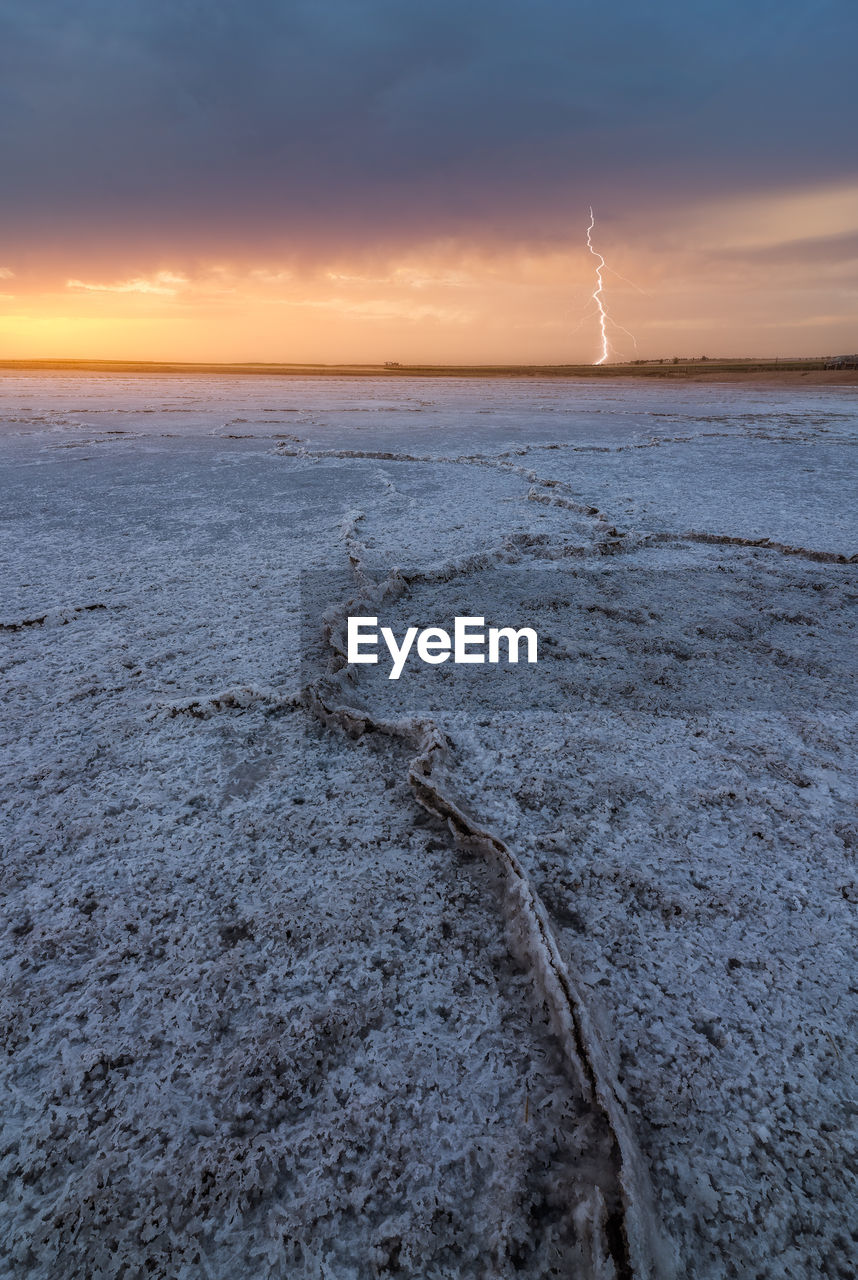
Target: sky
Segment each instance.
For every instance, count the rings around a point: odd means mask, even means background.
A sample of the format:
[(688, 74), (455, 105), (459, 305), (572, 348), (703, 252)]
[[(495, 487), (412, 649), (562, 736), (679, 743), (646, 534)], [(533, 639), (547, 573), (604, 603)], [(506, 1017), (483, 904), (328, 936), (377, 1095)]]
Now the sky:
[(853, 0), (660, 0), (605, 3), (555, 0), (78, 0), (0, 0), (0, 357), (440, 363), (591, 362), (600, 356), (593, 259), (585, 243), (591, 205), (595, 215), (593, 242), (608, 263), (604, 281), (612, 359), (823, 354), (858, 351), (858, 80), (854, 72), (858, 10)]

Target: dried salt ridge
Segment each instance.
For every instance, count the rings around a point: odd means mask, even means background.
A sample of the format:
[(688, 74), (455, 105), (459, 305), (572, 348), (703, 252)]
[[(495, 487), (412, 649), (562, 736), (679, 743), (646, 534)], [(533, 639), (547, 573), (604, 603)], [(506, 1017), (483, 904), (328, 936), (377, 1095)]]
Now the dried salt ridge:
[[(409, 565), (408, 589), (430, 617), (501, 561), (569, 577), (547, 632), (560, 664), (541, 716), (444, 713), (445, 764), (432, 755), (430, 782), (453, 818), (500, 834), (542, 902), (563, 970), (574, 975), (588, 1043), (602, 1044), (601, 1087), (615, 1085), (654, 1209), (627, 1182), (621, 1204), (664, 1233), (681, 1273), (704, 1277), (852, 1275), (856, 1194), (851, 1104), (855, 1095), (854, 565), (857, 544), (850, 476), (856, 421), (854, 394), (780, 396), (719, 389), (562, 391), (537, 385), (435, 390), (339, 385), (248, 383), (57, 378), (2, 386), (8, 590), (0, 621), (37, 624), (3, 632), (5, 881), (5, 1018), (2, 1265), (10, 1275), (316, 1276), (617, 1274), (599, 1217), (619, 1204), (616, 1151), (534, 996), (534, 941), (525, 931), (511, 955), (501, 924), (523, 904), (509, 895), (501, 851), (456, 849), (443, 822), (420, 817), (406, 775), (414, 747), (384, 732), (349, 737), (317, 726), (298, 701), (296, 571), (341, 566), (349, 512), (363, 511), (358, 559), (368, 585), (395, 563)], [(279, 434), (306, 456), (272, 457)], [(225, 422), (241, 416), (243, 440), (224, 440)], [(731, 540), (708, 546), (683, 536), (695, 530)], [(356, 447), (389, 459), (329, 456)]]
[[(577, 1110), (585, 1115), (591, 1150), (585, 1150), (584, 1175), (570, 1178), (569, 1194), (577, 1234), (578, 1267), (586, 1274), (649, 1277), (672, 1275), (674, 1267), (668, 1248), (658, 1236), (648, 1179), (584, 1002), (561, 957), (546, 912), (518, 858), (508, 844), (468, 814), (456, 798), (446, 768), (449, 744), (435, 723), (415, 719), (387, 722), (373, 718), (371, 711), (334, 700), (344, 691), (342, 678), (357, 674), (337, 636), (348, 615), (381, 607), (405, 585), (396, 571), (383, 582), (374, 581), (364, 568), (365, 550), (357, 537), (355, 520), (346, 534), (349, 557), (361, 587), (360, 595), (326, 618), (325, 631), (333, 650), (327, 678), (305, 688), (304, 701), (324, 722), (344, 729), (351, 737), (380, 733), (406, 741), (417, 753), (408, 766), (408, 778), (418, 802), (431, 814), (443, 820), (457, 841), (487, 857), (497, 869), (503, 882), (506, 934), (517, 957), (533, 975), (539, 997), (547, 1008), (575, 1085), (580, 1092)], [(601, 1164), (599, 1181), (590, 1184), (585, 1174)], [(446, 580), (451, 571), (441, 567), (432, 576)]]

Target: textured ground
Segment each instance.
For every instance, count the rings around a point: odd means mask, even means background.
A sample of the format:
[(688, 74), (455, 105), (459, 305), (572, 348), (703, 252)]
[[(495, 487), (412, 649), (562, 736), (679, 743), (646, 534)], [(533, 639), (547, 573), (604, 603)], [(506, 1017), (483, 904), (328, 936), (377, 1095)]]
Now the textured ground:
[[(3, 853), (2, 1274), (26, 1277), (130, 1277), (619, 1276), (624, 1267), (705, 1278), (852, 1276), (856, 1251), (856, 708), (854, 467), (858, 396), (847, 388), (784, 392), (712, 387), (339, 381), (19, 375), (0, 385), (4, 589), (0, 621)], [(351, 555), (365, 599), (399, 567), (410, 592), (388, 607), (425, 626), (471, 610), (474, 599), (499, 623), (536, 619), (543, 646), (537, 682), (459, 684), (451, 667), (412, 671), (392, 690), (364, 671), (331, 687), (383, 727), (353, 737), (322, 723), (298, 693), (325, 666), (301, 661), (302, 612), (343, 605)], [(418, 743), (382, 725), (433, 724), (449, 745), (433, 779), (503, 845), (496, 859), (417, 806), (407, 774)], [(550, 983), (565, 973), (594, 1057), (559, 1023)], [(510, 894), (508, 853), (533, 897)], [(521, 939), (543, 909), (548, 942)], [(653, 1240), (634, 1239), (642, 1217), (653, 1221)]]

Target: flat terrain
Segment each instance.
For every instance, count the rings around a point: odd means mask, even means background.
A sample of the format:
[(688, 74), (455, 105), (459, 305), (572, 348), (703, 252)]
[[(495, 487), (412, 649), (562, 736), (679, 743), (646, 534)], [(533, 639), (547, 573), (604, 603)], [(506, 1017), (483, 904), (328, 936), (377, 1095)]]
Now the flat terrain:
[[(856, 681), (858, 391), (854, 388), (464, 377), (166, 375), (25, 370), (0, 379), (4, 591), (0, 619), (3, 1025), (0, 1274), (34, 1280), (142, 1277), (235, 1280), (576, 1277), (726, 1280), (852, 1277), (858, 1247)], [(337, 666), (343, 616), (357, 608), (428, 626), (476, 608), (496, 624), (536, 625), (542, 659), (528, 681), (513, 672), (462, 682), (453, 667), (413, 668), (396, 685)]]
[(512, 378), (613, 379), (618, 378), (684, 380), (796, 387), (807, 385), (858, 386), (858, 369), (826, 369), (824, 359), (809, 358), (785, 361), (763, 360), (688, 360), (609, 365), (534, 365), (442, 366), (401, 364), (395, 367), (380, 365), (320, 365), (235, 362), (219, 364), (106, 360), (0, 360), (0, 371), (19, 372), (73, 372), (202, 375), (253, 375), (269, 377), (306, 377), (435, 378)]

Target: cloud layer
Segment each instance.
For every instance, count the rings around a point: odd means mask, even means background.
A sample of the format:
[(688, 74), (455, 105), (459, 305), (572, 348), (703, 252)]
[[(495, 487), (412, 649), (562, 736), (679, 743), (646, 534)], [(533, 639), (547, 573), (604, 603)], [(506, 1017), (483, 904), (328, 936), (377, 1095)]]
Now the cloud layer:
[(29, 233), (48, 241), (70, 234), (165, 245), (234, 246), (245, 238), (309, 253), (322, 244), (359, 245), (452, 235), (554, 238), (569, 218), (569, 202), (607, 204), (619, 215), (767, 184), (790, 186), (842, 178), (854, 164), (855, 108), (853, 52), (858, 43), (858, 10), (850, 3), (726, 0), (584, 3), (561, 0), (438, 0), (418, 6), (395, 0), (131, 0), (6, 0), (0, 4), (1, 162), (5, 232), (16, 244)]
[[(636, 333), (640, 354), (707, 351), (780, 355), (854, 348), (858, 274), (858, 178), (855, 171), (857, 7), (851, 0), (652, 0), (586, 0), (439, 0), (417, 5), (391, 0), (8, 0), (0, 0), (0, 335), (7, 354), (287, 360), (585, 360), (594, 356), (590, 303), (593, 264), (583, 243), (589, 204), (597, 207), (597, 241), (610, 262), (609, 294), (619, 322)], [(636, 354), (618, 329), (617, 356)]]

